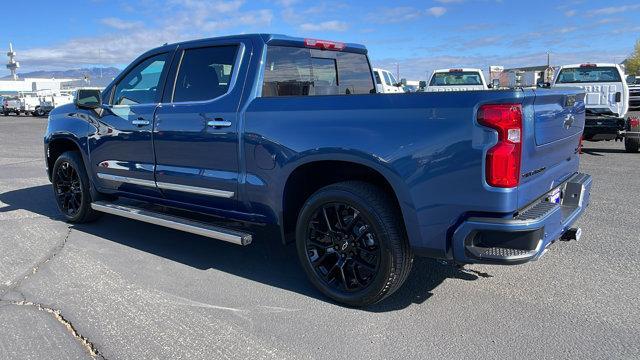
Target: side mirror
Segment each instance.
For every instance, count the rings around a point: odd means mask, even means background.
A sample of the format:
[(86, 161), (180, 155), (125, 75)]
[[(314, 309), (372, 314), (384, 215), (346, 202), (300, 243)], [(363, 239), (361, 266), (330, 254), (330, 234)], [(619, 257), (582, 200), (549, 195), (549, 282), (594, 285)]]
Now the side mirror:
[(492, 79), (491, 86), (491, 88), (496, 88), (496, 89), (500, 87), (500, 80), (498, 79)]
[(406, 78), (402, 78), (400, 82), (401, 85), (403, 86), (407, 86), (407, 80)]
[(86, 109), (95, 109), (101, 107), (102, 103), (101, 95), (101, 91), (96, 89), (78, 89), (74, 100), (74, 104), (79, 108)]
[(427, 82), (425, 81), (419, 81), (419, 88), (423, 89), (427, 87)]

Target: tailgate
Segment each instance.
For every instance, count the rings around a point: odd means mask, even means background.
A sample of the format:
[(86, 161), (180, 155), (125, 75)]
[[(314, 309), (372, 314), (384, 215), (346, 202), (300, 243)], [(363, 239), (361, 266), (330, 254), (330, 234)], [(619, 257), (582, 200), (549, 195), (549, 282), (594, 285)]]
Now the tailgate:
[(544, 89), (528, 90), (523, 105), (524, 115), (521, 172), (521, 180), (518, 189), (518, 204), (519, 208), (523, 207), (542, 196), (578, 171), (579, 162), (578, 147), (585, 123), (585, 111), (584, 94), (581, 90), (563, 89)]

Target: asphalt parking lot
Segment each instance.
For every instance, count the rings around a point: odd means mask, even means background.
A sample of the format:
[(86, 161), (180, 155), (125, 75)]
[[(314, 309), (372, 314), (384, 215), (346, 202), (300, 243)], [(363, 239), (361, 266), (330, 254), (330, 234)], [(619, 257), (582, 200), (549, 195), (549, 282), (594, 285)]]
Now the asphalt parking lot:
[(285, 247), (268, 236), (259, 236), (250, 247), (245, 248), (107, 215), (95, 223), (78, 226), (61, 222), (43, 166), (42, 136), (46, 126), (46, 118), (0, 117), (0, 359), (77, 359), (88, 358), (125, 359), (200, 359), (341, 358), (362, 359), (395, 358), (477, 358), (508, 359), (527, 358), (636, 359), (640, 357), (640, 260), (640, 154), (626, 154), (620, 142), (585, 143), (581, 170), (594, 176), (591, 207), (578, 224), (584, 231), (580, 242), (557, 242), (540, 261), (513, 267), (468, 266), (461, 270), (426, 259), (417, 259), (409, 279), (402, 289), (383, 302), (367, 309), (349, 309), (330, 302), (310, 285), (299, 266), (292, 246)]

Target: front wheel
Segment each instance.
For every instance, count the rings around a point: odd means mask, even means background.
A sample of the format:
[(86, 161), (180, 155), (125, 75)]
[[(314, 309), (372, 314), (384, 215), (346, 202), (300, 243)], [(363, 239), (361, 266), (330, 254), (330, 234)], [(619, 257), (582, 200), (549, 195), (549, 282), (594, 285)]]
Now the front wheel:
[(59, 156), (56, 160), (52, 170), (52, 181), (55, 198), (58, 208), (67, 221), (74, 223), (82, 223), (91, 221), (96, 219), (100, 214), (91, 208), (91, 196), (88, 177), (85, 170), (82, 159), (79, 153), (74, 151), (68, 151)]
[(625, 148), (626, 152), (632, 153), (636, 153), (639, 151), (640, 147), (640, 139), (636, 138), (625, 138), (624, 142), (625, 144)]
[(308, 199), (301, 211), (297, 222), (296, 235), (297, 252), (302, 265), (311, 282), (325, 295), (339, 302), (352, 306), (366, 306), (382, 300), (397, 290), (405, 281), (410, 271), (413, 259), (401, 220), (399, 212), (391, 198), (381, 189), (371, 184), (357, 181), (351, 181), (330, 185), (319, 190)]

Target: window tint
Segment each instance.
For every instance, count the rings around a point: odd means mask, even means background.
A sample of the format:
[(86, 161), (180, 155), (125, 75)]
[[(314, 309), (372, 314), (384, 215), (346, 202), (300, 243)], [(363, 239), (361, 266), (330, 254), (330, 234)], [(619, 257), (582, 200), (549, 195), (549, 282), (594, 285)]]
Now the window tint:
[(201, 101), (213, 99), (225, 94), (229, 88), (234, 67), (237, 50), (237, 46), (219, 46), (184, 50), (176, 78), (173, 95), (173, 102)]
[(361, 54), (290, 47), (276, 46), (268, 46), (262, 96), (298, 96), (321, 95), (356, 94), (366, 94), (374, 92), (374, 87), (370, 69), (366, 56)]
[(382, 82), (380, 78), (379, 71), (375, 71), (374, 73), (376, 84), (382, 84)]
[(154, 103), (158, 101), (158, 87), (163, 73), (166, 69), (169, 53), (162, 53), (144, 60), (132, 69), (118, 84), (115, 89), (113, 100), (113, 105), (128, 105)]
[(557, 83), (583, 83), (606, 82), (621, 82), (622, 80), (616, 67), (582, 67), (580, 68), (564, 68), (559, 72)]
[(448, 72), (439, 72), (434, 74), (430, 82), (430, 86), (445, 86), (468, 85), (483, 85), (479, 72), (450, 71)]

